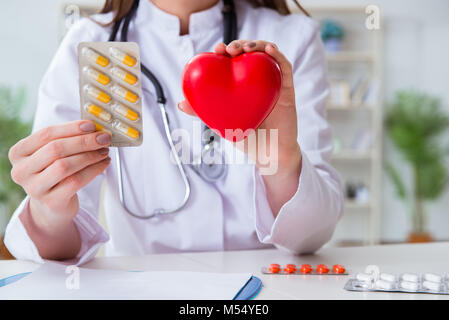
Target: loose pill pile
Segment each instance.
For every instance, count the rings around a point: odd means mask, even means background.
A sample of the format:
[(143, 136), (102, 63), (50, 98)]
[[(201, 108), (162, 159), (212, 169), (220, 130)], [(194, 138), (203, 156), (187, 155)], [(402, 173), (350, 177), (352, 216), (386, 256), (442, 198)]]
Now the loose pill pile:
[(410, 273), (404, 273), (397, 275), (381, 272), (378, 266), (371, 265), (366, 268), (364, 273), (357, 273), (354, 278), (349, 279), (344, 288), (350, 291), (379, 291), (396, 292), (419, 293), (442, 294), (449, 294), (449, 275), (442, 275), (431, 273), (418, 274)]
[(79, 76), (81, 107), (81, 118), (91, 120), (95, 123), (97, 130), (105, 130), (112, 134), (111, 146), (123, 147), (128, 146), (139, 146), (143, 141), (141, 112), (142, 108), (141, 98), (142, 92), (140, 78), (140, 60), (139, 49), (136, 43), (128, 42), (84, 42), (79, 44), (78, 49)]
[(339, 264), (334, 264), (331, 270), (326, 264), (319, 264), (314, 268), (309, 264), (302, 264), (301, 266), (297, 266), (294, 264), (288, 264), (284, 266), (274, 263), (266, 267), (262, 267), (261, 272), (264, 274), (281, 274), (285, 275), (289, 274), (314, 275), (346, 275), (347, 273), (345, 267)]

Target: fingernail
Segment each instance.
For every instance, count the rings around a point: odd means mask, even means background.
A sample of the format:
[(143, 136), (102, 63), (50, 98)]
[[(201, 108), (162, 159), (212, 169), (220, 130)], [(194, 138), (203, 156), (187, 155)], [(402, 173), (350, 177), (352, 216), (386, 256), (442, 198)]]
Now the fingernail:
[(104, 156), (105, 155), (109, 153), (109, 148), (103, 148), (98, 150), (99, 154)]
[(80, 124), (79, 128), (82, 130), (80, 131), (89, 132), (95, 131), (95, 124), (93, 122), (89, 121), (88, 122), (84, 122)]
[(250, 48), (254, 48), (256, 45), (256, 43), (254, 42), (250, 42), (245, 45), (246, 46)]
[(97, 143), (101, 144), (99, 145), (104, 145), (110, 143), (111, 141), (111, 135), (107, 133), (105, 133), (98, 135), (96, 138)]
[(233, 47), (237, 49), (238, 48), (240, 48), (240, 44), (237, 42), (236, 41), (233, 45)]

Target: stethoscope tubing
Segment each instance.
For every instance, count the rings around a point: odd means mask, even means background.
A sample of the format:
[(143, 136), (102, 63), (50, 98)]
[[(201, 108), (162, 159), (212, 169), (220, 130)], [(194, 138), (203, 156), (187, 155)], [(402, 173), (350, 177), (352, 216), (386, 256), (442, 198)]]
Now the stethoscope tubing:
[[(156, 209), (150, 215), (140, 215), (136, 214), (127, 208), (125, 199), (123, 181), (123, 176), (120, 149), (116, 147), (116, 161), (119, 195), (119, 199), (125, 211), (133, 217), (144, 220), (161, 216), (169, 215), (179, 211), (184, 208), (190, 198), (191, 188), (190, 181), (172, 140), (168, 116), (165, 108), (166, 99), (162, 85), (150, 70), (141, 63), (142, 72), (152, 83), (156, 91), (157, 99), (164, 127), (164, 131), (170, 148), (183, 181), (185, 187), (185, 191), (183, 199), (177, 206), (169, 209), (160, 208)], [(236, 38), (237, 28), (237, 23), (234, 8), (233, 0), (224, 0), (225, 4), (223, 9), (224, 23), (224, 42), (227, 44)], [(114, 41), (123, 19), (124, 21), (121, 33), (121, 41), (127, 42), (127, 34), (130, 21), (137, 9), (140, 0), (135, 0), (128, 15), (116, 22), (109, 37), (109, 41)], [(204, 173), (199, 173), (208, 183), (214, 180), (209, 178)], [(226, 175), (226, 168), (223, 163), (223, 171), (219, 177)]]

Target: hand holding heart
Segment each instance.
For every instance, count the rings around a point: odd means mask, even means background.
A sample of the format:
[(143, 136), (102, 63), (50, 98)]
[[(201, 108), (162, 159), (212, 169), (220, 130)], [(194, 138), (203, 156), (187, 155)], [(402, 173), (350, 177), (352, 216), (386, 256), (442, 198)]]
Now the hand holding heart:
[[(257, 130), (262, 129), (266, 129), (267, 144), (270, 143), (269, 136), (269, 129), (278, 129), (278, 141), (279, 147), (278, 152), (279, 170), (286, 174), (297, 172), (301, 161), (301, 154), (297, 139), (298, 132), (297, 125), (297, 119), (294, 88), (291, 63), (285, 57), (274, 44), (264, 41), (235, 40), (227, 46), (223, 43), (218, 44), (215, 48), (215, 53), (232, 57), (233, 58), (248, 52), (261, 51), (271, 56), (278, 64), (281, 70), (282, 82), (279, 97), (273, 109), (261, 124), (257, 123), (254, 127), (258, 126)], [(186, 99), (177, 105), (180, 110), (191, 115), (196, 116), (196, 112)], [(254, 94), (254, 99), (257, 99), (261, 94), (265, 94), (266, 99), (272, 99), (273, 97), (265, 93), (270, 90), (260, 90), (259, 94)], [(257, 156), (254, 154), (248, 154), (248, 148), (243, 149), (255, 162), (258, 166)], [(264, 118), (263, 114), (260, 114), (255, 117), (260, 117)], [(251, 112), (258, 112), (257, 107)], [(199, 114), (203, 120), (205, 115)], [(277, 85), (272, 80), (271, 85)], [(243, 146), (243, 144), (237, 144), (237, 146)], [(270, 150), (268, 146), (265, 150)]]

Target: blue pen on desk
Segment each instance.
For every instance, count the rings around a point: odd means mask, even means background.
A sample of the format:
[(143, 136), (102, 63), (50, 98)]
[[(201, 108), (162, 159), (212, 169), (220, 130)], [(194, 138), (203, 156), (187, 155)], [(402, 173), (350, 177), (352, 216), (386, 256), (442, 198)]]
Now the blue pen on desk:
[(31, 273), (32, 272), (24, 272), (26, 273), (22, 273), (18, 274), (8, 277), (1, 279), (0, 280), (0, 287), (2, 287), (17, 281), (21, 279)]

